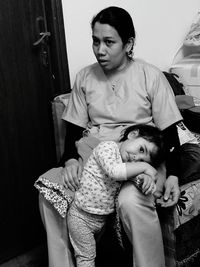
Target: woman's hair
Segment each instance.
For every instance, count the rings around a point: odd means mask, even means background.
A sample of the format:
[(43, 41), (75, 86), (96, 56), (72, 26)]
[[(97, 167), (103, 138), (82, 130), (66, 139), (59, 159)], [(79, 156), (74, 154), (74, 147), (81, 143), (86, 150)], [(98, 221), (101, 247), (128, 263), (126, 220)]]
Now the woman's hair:
[(92, 20), (91, 25), (92, 29), (93, 29), (96, 22), (98, 22), (102, 24), (108, 24), (113, 27), (115, 28), (121, 38), (124, 45), (128, 42), (129, 38), (133, 37), (135, 40), (135, 30), (132, 19), (130, 15), (127, 11), (122, 8), (113, 6), (106, 8), (99, 12)]
[(166, 155), (166, 149), (162, 132), (157, 127), (149, 125), (141, 124), (137, 125), (134, 125), (129, 127), (124, 130), (122, 138), (121, 137), (120, 141), (124, 141), (128, 139), (129, 132), (130, 133), (134, 131), (137, 131), (138, 133), (137, 137), (141, 137), (148, 141), (149, 142), (155, 144), (155, 145), (157, 148), (154, 152), (150, 154), (151, 160), (151, 162), (154, 167), (158, 167), (159, 165), (165, 161)]

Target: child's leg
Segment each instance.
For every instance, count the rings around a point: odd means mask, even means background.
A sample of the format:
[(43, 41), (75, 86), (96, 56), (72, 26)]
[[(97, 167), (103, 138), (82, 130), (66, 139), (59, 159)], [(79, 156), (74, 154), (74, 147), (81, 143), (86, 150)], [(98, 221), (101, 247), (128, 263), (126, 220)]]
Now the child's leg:
[(78, 210), (74, 204), (70, 208), (68, 214), (67, 220), (70, 240), (74, 250), (76, 261), (77, 267), (95, 267), (96, 247), (95, 234), (99, 233), (103, 227), (105, 223), (104, 217), (100, 216), (100, 220), (97, 219), (95, 215), (89, 214), (83, 211)]

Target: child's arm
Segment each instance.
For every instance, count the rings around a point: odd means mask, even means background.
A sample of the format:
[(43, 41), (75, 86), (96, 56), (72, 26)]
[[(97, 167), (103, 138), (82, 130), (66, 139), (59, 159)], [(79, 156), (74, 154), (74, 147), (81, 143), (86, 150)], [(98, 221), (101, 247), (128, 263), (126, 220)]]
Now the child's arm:
[[(145, 162), (128, 162), (127, 165), (127, 178), (132, 181), (134, 185), (146, 195), (151, 194), (153, 194), (156, 190), (156, 184), (155, 184), (157, 172), (151, 165)], [(130, 174), (130, 178), (129, 176)]]
[(127, 180), (126, 170), (126, 166), (124, 162), (123, 164), (120, 156), (118, 147), (116, 143), (112, 141), (103, 141), (105, 142), (101, 142), (98, 146), (94, 148), (93, 153), (95, 159), (97, 163), (101, 168), (103, 172), (111, 178), (117, 181), (122, 181)]
[(148, 175), (152, 178), (153, 181), (156, 181), (156, 177), (157, 173), (156, 169), (152, 167), (149, 163), (145, 162), (127, 162), (126, 165), (127, 179), (132, 178), (134, 176), (136, 176), (142, 173), (144, 173)]
[(95, 157), (96, 160), (101, 167), (104, 172), (113, 179), (117, 180), (118, 181), (123, 181), (138, 175), (139, 174), (144, 173), (149, 175), (155, 182), (155, 177), (157, 172), (151, 165), (145, 162), (134, 162), (120, 163), (118, 149), (117, 145), (113, 142), (111, 141), (107, 141), (109, 142), (103, 142), (98, 145), (94, 150), (93, 153)]

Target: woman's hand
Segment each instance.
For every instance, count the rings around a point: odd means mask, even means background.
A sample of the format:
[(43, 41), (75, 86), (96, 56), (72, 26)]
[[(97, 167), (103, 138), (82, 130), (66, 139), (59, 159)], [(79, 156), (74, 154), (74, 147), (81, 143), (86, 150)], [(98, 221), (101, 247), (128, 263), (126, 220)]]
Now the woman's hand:
[(66, 162), (65, 161), (65, 166), (63, 169), (63, 173), (64, 185), (68, 188), (73, 191), (75, 191), (78, 189), (79, 185), (79, 180), (82, 170), (82, 165), (80, 159), (79, 161), (75, 159), (71, 159)]
[(175, 176), (171, 176), (173, 175), (169, 176), (165, 182), (164, 189), (164, 193), (162, 198), (158, 199), (157, 200), (157, 204), (158, 204), (162, 207), (170, 207), (175, 205), (178, 201), (180, 195), (180, 191), (178, 183), (178, 178)]

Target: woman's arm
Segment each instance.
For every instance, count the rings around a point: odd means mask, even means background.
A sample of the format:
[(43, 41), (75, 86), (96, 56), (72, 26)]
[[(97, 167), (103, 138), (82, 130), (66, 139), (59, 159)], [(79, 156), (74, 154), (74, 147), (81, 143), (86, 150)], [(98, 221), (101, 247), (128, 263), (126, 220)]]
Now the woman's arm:
[(177, 129), (176, 124), (174, 124), (169, 127), (163, 131), (164, 135), (164, 137), (167, 149), (167, 157), (166, 162), (167, 174), (167, 178), (164, 187), (163, 197), (159, 199), (159, 204), (163, 207), (170, 207), (175, 205), (178, 201), (180, 194), (180, 192), (178, 180), (180, 168), (180, 145), (178, 133)]
[(78, 162), (79, 156), (76, 149), (75, 142), (81, 138), (84, 128), (78, 126), (68, 122), (66, 122), (66, 128), (65, 145), (64, 152), (60, 162), (59, 161), (59, 166), (63, 166), (63, 178), (65, 186), (74, 192), (79, 186), (79, 178), (81, 174), (82, 170), (82, 165)]
[[(181, 156), (182, 151), (181, 144), (186, 142), (189, 143), (196, 143), (197, 141), (194, 135), (189, 132), (189, 130), (185, 131), (187, 129), (186, 128), (183, 121), (180, 122), (176, 124), (178, 125), (173, 125), (167, 129), (166, 130), (166, 137), (169, 142), (173, 145), (170, 145), (175, 147), (174, 152), (176, 153), (171, 153), (171, 155), (169, 154), (168, 164), (169, 170), (168, 168), (168, 173), (169, 177), (167, 179), (165, 183), (164, 202), (162, 202), (162, 206), (165, 207), (174, 206), (172, 205), (176, 204), (180, 195), (179, 182), (178, 180), (182, 179), (184, 175), (184, 173), (183, 169), (185, 169), (186, 171), (187, 166), (183, 166), (184, 162), (180, 159), (184, 156), (182, 154)], [(184, 129), (184, 135), (178, 135), (178, 128)], [(180, 138), (180, 143), (179, 140), (179, 136)]]
[(167, 176), (171, 175), (178, 176), (179, 176), (180, 166), (180, 145), (178, 133), (177, 128), (175, 123), (164, 130), (163, 131), (164, 139), (166, 147), (166, 152), (167, 150), (166, 157), (166, 162)]
[(66, 129), (65, 142), (64, 152), (60, 161), (58, 164), (60, 166), (65, 166), (65, 162), (69, 160), (70, 159), (78, 159), (79, 157), (75, 144), (75, 142), (81, 138), (84, 128), (81, 127), (66, 121), (65, 120), (66, 125)]

